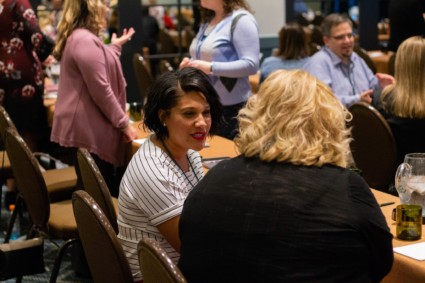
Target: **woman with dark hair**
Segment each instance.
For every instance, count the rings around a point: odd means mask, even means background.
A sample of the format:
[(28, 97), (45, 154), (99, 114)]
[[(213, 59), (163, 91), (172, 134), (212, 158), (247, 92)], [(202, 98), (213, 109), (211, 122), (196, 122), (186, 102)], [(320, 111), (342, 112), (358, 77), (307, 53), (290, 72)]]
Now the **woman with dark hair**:
[(307, 44), (306, 37), (303, 27), (296, 23), (289, 23), (283, 27), (279, 32), (279, 48), (276, 55), (265, 58), (260, 69), (260, 82), (264, 81), (267, 76), (274, 71), (281, 69), (291, 70), (294, 69), (301, 69), (308, 59), (310, 52)]
[(119, 237), (130, 264), (135, 280), (142, 280), (139, 266), (137, 252), (137, 243), (143, 238), (155, 238), (167, 252), (173, 261), (178, 261), (180, 246), (178, 234), (178, 225), (183, 203), (187, 195), (203, 176), (201, 158), (198, 151), (204, 147), (207, 135), (216, 133), (221, 119), (221, 104), (217, 93), (205, 74), (195, 68), (185, 68), (181, 70), (166, 73), (159, 77), (149, 91), (144, 109), (144, 122), (146, 127), (153, 132), (133, 157), (130, 162), (124, 175), (120, 186), (118, 223), (119, 229)]
[(245, 104), (252, 92), (249, 80), (249, 76), (257, 73), (259, 66), (259, 37), (257, 23), (250, 11), (248, 4), (243, 0), (201, 0), (200, 4), (201, 8), (201, 25), (198, 33), (190, 45), (190, 58), (184, 58), (180, 65), (181, 68), (188, 67), (195, 67), (210, 76), (213, 85), (220, 97), (223, 104), (223, 116), (225, 121), (218, 134), (232, 140), (237, 133), (238, 125), (236, 117), (239, 111)]

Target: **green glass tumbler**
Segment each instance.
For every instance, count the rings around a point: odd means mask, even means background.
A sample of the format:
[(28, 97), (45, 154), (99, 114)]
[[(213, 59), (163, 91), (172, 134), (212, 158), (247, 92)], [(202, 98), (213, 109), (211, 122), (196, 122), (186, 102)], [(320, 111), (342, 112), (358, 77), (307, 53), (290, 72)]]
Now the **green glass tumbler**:
[(422, 234), (422, 206), (418, 205), (413, 205), (403, 204), (396, 207), (396, 237), (401, 240), (412, 241), (420, 239)]
[(133, 121), (141, 121), (142, 119), (142, 110), (143, 106), (142, 103), (138, 102), (132, 102), (130, 105), (130, 110), (129, 108), (130, 115), (130, 119)]

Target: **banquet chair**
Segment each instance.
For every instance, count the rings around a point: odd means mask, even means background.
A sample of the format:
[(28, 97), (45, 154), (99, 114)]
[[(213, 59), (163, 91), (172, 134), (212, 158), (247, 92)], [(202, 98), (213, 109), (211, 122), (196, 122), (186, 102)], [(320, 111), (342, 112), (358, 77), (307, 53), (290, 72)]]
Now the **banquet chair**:
[[(62, 201), (67, 199), (70, 200), (73, 192), (75, 190), (77, 179), (75, 168), (72, 166), (64, 168), (47, 170), (42, 170), (42, 175), (46, 185), (49, 195), (50, 202)], [(0, 105), (0, 140), (5, 145), (6, 128), (11, 128), (16, 130), (16, 127), (5, 109)], [(9, 222), (7, 229), (10, 232), (15, 222), (18, 213), (21, 213), (21, 203), (22, 201), (21, 196), (18, 192), (17, 196), (15, 209)], [(14, 178), (12, 172), (6, 176), (8, 178)], [(9, 238), (6, 236), (4, 242), (8, 244)], [(38, 167), (41, 167), (37, 160)], [(6, 235), (11, 235), (7, 231)], [(7, 156), (7, 150), (5, 155), (3, 156)]]
[(129, 264), (122, 247), (114, 230), (106, 216), (100, 207), (96, 202), (86, 191), (79, 190), (73, 193), (72, 201), (73, 209), (80, 237), (91, 274), (94, 282), (133, 282), (133, 279)]
[[(47, 189), (49, 193), (49, 197), (52, 202), (64, 200), (71, 199), (72, 193), (75, 189), (77, 181), (77, 176), (75, 171), (75, 167), (69, 165), (69, 167), (58, 169), (42, 170), (42, 175), (46, 183)], [(0, 140), (4, 142), (5, 133), (7, 128), (12, 128), (16, 130), (16, 128), (13, 122), (8, 114), (4, 108), (0, 105), (0, 134), (1, 138)]]
[(160, 66), (159, 64), (160, 74), (162, 74), (168, 72), (175, 70), (174, 69), (168, 61), (163, 59), (164, 60), (160, 60)]
[(139, 263), (143, 277), (144, 283), (183, 283), (187, 282), (184, 276), (176, 264), (174, 264), (163, 249), (158, 242), (153, 239), (147, 238), (140, 240), (138, 244), (138, 255)]
[(91, 197), (97, 202), (99, 206), (102, 210), (109, 221), (116, 234), (118, 234), (117, 214), (118, 210), (118, 199), (111, 196), (110, 192), (104, 179), (97, 165), (88, 150), (83, 148), (79, 148), (77, 152), (77, 157), (81, 175), (82, 179), (83, 185), (84, 190), (88, 192)]
[(150, 87), (153, 83), (154, 79), (151, 73), (143, 56), (136, 52), (133, 56), (133, 67), (138, 85), (139, 93), (142, 102), (144, 105), (145, 99), (146, 101), (147, 92)]
[(382, 115), (373, 107), (363, 102), (359, 102), (352, 105), (349, 109), (353, 117), (350, 123), (352, 127), (352, 136), (353, 140), (350, 144), (351, 151), (356, 165), (362, 172), (363, 177), (371, 188), (387, 192), (390, 186), (393, 182), (396, 170), (397, 150), (396, 142), (393, 135), (390, 127)]
[[(58, 274), (63, 256), (68, 247), (74, 243), (78, 238), (78, 234), (76, 222), (73, 214), (71, 200), (61, 201), (53, 203), (50, 202), (46, 184), (41, 172), (38, 162), (22, 138), (14, 128), (7, 128), (5, 138), (6, 149), (10, 159), (14, 177), (19, 188), (19, 192), (25, 204), (32, 223), (27, 236), (29, 238), (39, 236), (53, 240), (57, 239), (65, 241), (60, 248), (53, 267), (51, 275), (50, 282), (55, 282)], [(10, 238), (10, 229), (5, 237)]]
[(162, 29), (160, 29), (158, 40), (159, 44), (159, 54), (168, 55), (172, 54), (176, 54), (176, 57), (168, 57), (167, 60), (171, 65), (174, 68), (178, 68), (179, 63), (178, 56), (177, 51), (178, 53), (178, 49), (172, 37), (166, 30)]

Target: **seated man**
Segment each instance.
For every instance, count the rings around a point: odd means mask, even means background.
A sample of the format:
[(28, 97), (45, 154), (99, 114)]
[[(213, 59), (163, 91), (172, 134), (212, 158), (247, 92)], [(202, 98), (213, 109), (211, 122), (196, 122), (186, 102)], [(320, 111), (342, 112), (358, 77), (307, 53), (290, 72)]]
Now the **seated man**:
[(324, 20), (321, 27), (325, 46), (318, 52), (305, 64), (303, 68), (332, 88), (333, 92), (343, 104), (347, 107), (354, 103), (361, 101), (371, 104), (374, 96), (377, 103), (379, 101), (378, 97), (382, 88), (394, 81), (392, 76), (384, 74), (378, 74), (375, 76), (362, 58), (353, 51), (354, 45), (354, 40), (351, 21), (347, 17), (337, 14), (329, 14)]

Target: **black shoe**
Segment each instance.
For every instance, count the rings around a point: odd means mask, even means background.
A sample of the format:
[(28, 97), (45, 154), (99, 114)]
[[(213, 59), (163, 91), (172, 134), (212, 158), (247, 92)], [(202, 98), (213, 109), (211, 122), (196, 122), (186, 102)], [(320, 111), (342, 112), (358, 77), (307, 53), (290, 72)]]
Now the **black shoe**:
[(5, 208), (10, 211), (9, 207), (12, 203), (14, 205), (16, 202), (17, 195), (16, 191), (6, 191), (5, 194), (4, 202), (5, 204)]

